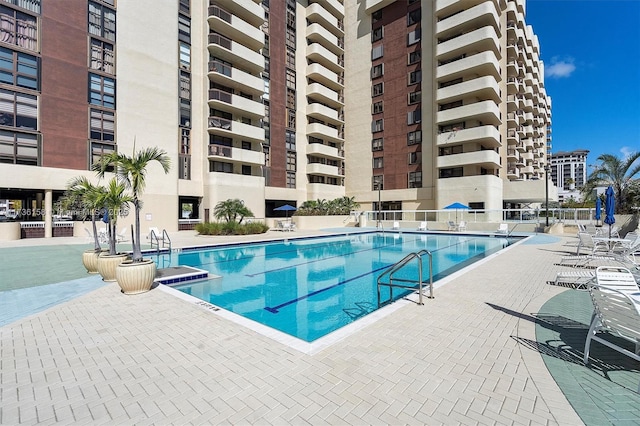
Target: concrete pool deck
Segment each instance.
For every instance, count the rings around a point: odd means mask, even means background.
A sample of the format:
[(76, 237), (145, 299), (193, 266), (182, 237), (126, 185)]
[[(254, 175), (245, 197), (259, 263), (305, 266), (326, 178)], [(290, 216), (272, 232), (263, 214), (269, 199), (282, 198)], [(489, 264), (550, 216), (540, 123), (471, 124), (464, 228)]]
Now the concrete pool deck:
[[(558, 297), (580, 298), (585, 294), (546, 284), (562, 267), (554, 265), (562, 255), (574, 250), (575, 237), (554, 238), (541, 234), (454, 278), (422, 306), (409, 304), (310, 356), (157, 289), (137, 296), (122, 296), (116, 283), (90, 283), (98, 288), (0, 327), (0, 424), (68, 423), (115, 424), (253, 423), (266, 424), (557, 424), (562, 425), (631, 423), (640, 409), (638, 394), (632, 391), (640, 379), (636, 364), (629, 364), (622, 355), (614, 360), (631, 370), (619, 380), (552, 354), (559, 337), (551, 333), (540, 338), (541, 312), (571, 318), (566, 302), (551, 304)], [(38, 258), (28, 257), (32, 250), (45, 257), (48, 244), (54, 254), (66, 247), (75, 254), (78, 239), (57, 239), (0, 243), (0, 289), (7, 280), (29, 281), (32, 287), (40, 284), (52, 274), (39, 268)], [(255, 237), (197, 237), (189, 231), (170, 235), (175, 247), (251, 240)], [(577, 404), (571, 394), (581, 386), (581, 378), (590, 383), (590, 399), (623, 400), (625, 407), (602, 404)], [(5, 275), (5, 250), (26, 250), (10, 259), (19, 274)], [(260, 239), (324, 234), (320, 232), (280, 233), (271, 231)], [(576, 380), (559, 377), (569, 370)], [(558, 325), (541, 331), (558, 332)], [(584, 410), (598, 410), (596, 417)], [(80, 263), (79, 255), (68, 260)]]

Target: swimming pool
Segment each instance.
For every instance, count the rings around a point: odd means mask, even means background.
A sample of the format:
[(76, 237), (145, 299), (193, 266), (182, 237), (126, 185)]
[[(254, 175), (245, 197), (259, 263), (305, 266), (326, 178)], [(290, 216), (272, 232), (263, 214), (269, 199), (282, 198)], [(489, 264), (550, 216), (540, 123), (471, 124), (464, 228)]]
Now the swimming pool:
[[(378, 309), (377, 292), (377, 278), (386, 269), (410, 253), (425, 249), (433, 253), (434, 280), (444, 277), (509, 245), (514, 239), (477, 236), (413, 233), (372, 233), (306, 238), (228, 246), (161, 255), (157, 259), (159, 267), (185, 265), (207, 270), (214, 277), (208, 280), (176, 286), (179, 291), (308, 342), (318, 339)], [(417, 262), (403, 270), (400, 277), (417, 273)], [(389, 288), (382, 288), (382, 300), (389, 298)], [(396, 289), (393, 294), (396, 299), (404, 294)]]

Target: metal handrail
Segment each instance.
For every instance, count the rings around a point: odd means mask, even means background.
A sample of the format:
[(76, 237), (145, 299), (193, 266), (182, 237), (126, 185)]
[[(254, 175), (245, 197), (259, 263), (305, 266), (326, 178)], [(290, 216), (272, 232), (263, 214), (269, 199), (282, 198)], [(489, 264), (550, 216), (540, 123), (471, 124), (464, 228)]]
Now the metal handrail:
[(170, 252), (171, 250), (171, 241), (166, 229), (163, 229), (162, 233), (162, 237), (156, 235), (155, 231), (151, 229), (150, 238), (150, 243), (152, 250), (154, 246), (154, 243), (156, 247), (158, 252), (159, 252), (160, 248), (160, 240), (162, 240), (162, 248), (166, 248), (166, 243), (168, 240), (168, 247)]
[[(415, 289), (416, 282), (419, 288), (419, 304), (423, 306), (423, 272), (422, 257), (426, 254), (429, 258), (429, 276), (430, 274), (429, 287), (430, 290), (428, 298), (433, 298), (433, 268), (432, 253), (427, 250), (421, 250), (418, 252), (411, 253), (390, 267), (379, 276), (377, 282), (377, 290), (378, 306), (381, 306), (380, 286), (388, 286), (390, 289), (390, 298), (387, 303), (393, 302), (393, 288)], [(418, 281), (414, 280), (394, 278), (393, 274), (401, 269), (414, 259), (418, 259)], [(382, 282), (382, 279), (388, 275), (389, 282)], [(412, 283), (412, 286), (407, 285), (397, 284), (398, 282), (403, 283)]]

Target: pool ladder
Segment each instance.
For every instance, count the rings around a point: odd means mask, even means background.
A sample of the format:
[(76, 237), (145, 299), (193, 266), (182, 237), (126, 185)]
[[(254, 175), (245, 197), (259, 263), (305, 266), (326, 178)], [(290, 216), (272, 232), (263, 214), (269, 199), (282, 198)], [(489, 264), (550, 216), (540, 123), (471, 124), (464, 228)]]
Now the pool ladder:
[(160, 242), (162, 242), (162, 248), (169, 248), (169, 252), (171, 252), (171, 241), (167, 232), (164, 228), (161, 235), (157, 235), (154, 230), (151, 230), (150, 235), (150, 243), (152, 250), (155, 246), (158, 252), (160, 251)]
[[(393, 288), (415, 289), (417, 283), (419, 294), (419, 300), (418, 304), (423, 305), (423, 256), (428, 256), (429, 262), (429, 294), (428, 298), (434, 298), (433, 293), (433, 268), (432, 253), (427, 250), (422, 250), (417, 252), (411, 253), (395, 264), (391, 266), (378, 277), (377, 284), (377, 290), (378, 306), (393, 302)], [(418, 265), (418, 279), (414, 280), (403, 278), (394, 278), (393, 275), (415, 259), (417, 259)], [(381, 286), (387, 286), (390, 290), (390, 300), (381, 303)], [(386, 276), (388, 281), (383, 281)]]

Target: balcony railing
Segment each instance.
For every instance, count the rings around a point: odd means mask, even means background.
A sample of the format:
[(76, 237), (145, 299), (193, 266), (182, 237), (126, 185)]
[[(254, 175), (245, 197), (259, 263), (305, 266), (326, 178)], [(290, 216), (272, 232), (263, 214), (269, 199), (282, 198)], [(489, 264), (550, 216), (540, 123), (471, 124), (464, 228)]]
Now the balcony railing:
[(232, 148), (227, 146), (218, 145), (212, 144), (213, 145), (209, 145), (209, 155), (226, 157), (228, 158), (232, 158)]
[(231, 77), (232, 69), (232, 67), (219, 61), (213, 60), (215, 61), (209, 61), (209, 72), (216, 72), (224, 75), (228, 77)]
[(215, 100), (223, 102), (230, 104), (232, 103), (232, 96), (230, 93), (217, 89), (213, 89), (209, 90), (209, 100)]
[(231, 24), (232, 15), (230, 13), (216, 5), (211, 5), (208, 9), (209, 16), (215, 16), (228, 23)]
[(215, 44), (225, 48), (229, 50), (231, 50), (232, 42), (231, 40), (219, 34), (209, 34), (209, 43), (211, 44)]
[(211, 128), (219, 128), (227, 130), (231, 130), (232, 128), (232, 122), (231, 120), (225, 119), (218, 117), (209, 117), (208, 121), (210, 129)]

